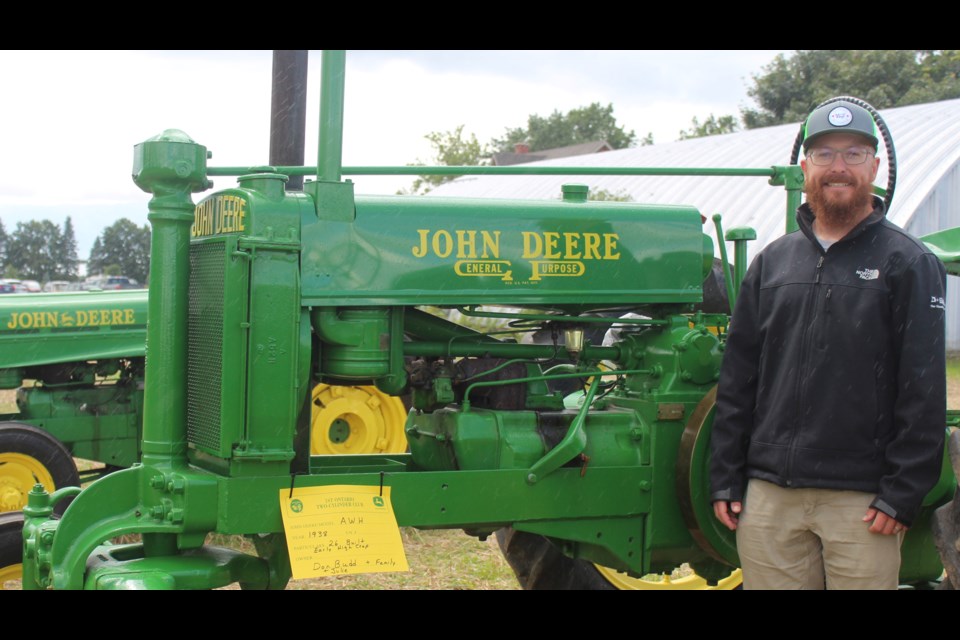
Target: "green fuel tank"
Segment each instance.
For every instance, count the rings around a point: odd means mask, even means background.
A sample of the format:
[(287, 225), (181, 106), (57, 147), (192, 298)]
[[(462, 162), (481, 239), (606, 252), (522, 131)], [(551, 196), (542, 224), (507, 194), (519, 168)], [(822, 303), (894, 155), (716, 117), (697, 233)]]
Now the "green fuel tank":
[(553, 202), (397, 197), (357, 197), (354, 215), (349, 219), (305, 219), (302, 229), (302, 305), (307, 306), (439, 305), (477, 304), (496, 300), (499, 304), (579, 310), (624, 304), (695, 303), (702, 300), (702, 284), (712, 265), (713, 245), (703, 232), (700, 212), (691, 207), (587, 202), (585, 185), (565, 185), (564, 199)]

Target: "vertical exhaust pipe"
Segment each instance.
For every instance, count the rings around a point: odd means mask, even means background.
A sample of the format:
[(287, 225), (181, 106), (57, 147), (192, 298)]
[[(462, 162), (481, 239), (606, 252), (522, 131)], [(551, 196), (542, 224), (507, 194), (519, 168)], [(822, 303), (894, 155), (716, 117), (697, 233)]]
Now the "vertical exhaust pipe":
[[(308, 50), (274, 50), (273, 55), (271, 116), (269, 163), (273, 166), (303, 166), (305, 157), (305, 134), (308, 58)], [(291, 176), (285, 186), (288, 191), (302, 191), (303, 176)]]

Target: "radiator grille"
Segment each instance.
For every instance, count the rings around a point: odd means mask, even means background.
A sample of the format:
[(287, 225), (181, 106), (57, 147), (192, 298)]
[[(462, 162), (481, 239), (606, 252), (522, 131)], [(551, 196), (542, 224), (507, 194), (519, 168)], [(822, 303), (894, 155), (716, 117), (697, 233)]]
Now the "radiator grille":
[(221, 455), (221, 391), (223, 383), (222, 358), (223, 350), (225, 243), (192, 244), (190, 251), (190, 266), (188, 336), (189, 349), (187, 378), (188, 386), (188, 441), (217, 455)]

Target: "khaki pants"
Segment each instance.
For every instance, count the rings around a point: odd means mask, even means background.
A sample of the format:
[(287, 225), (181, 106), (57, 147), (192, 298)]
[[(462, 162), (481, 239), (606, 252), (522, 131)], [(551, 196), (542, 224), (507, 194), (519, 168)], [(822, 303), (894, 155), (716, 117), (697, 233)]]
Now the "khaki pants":
[(737, 543), (742, 565), (745, 589), (896, 589), (898, 584), (901, 535), (889, 536), (871, 533), (862, 519), (876, 495), (862, 492), (804, 488), (786, 489), (762, 480), (750, 479), (737, 532)]

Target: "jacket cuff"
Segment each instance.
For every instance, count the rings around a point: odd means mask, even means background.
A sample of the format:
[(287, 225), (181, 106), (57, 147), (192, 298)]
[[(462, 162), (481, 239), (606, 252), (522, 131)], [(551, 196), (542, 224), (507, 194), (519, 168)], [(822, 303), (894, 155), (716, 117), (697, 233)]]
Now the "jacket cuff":
[(722, 490), (716, 491), (711, 494), (711, 503), (719, 501), (736, 502), (742, 502), (742, 491), (732, 488), (728, 488)]
[(907, 518), (907, 514), (904, 514), (878, 496), (871, 504), (870, 506), (882, 512), (907, 527), (912, 525), (911, 519)]

